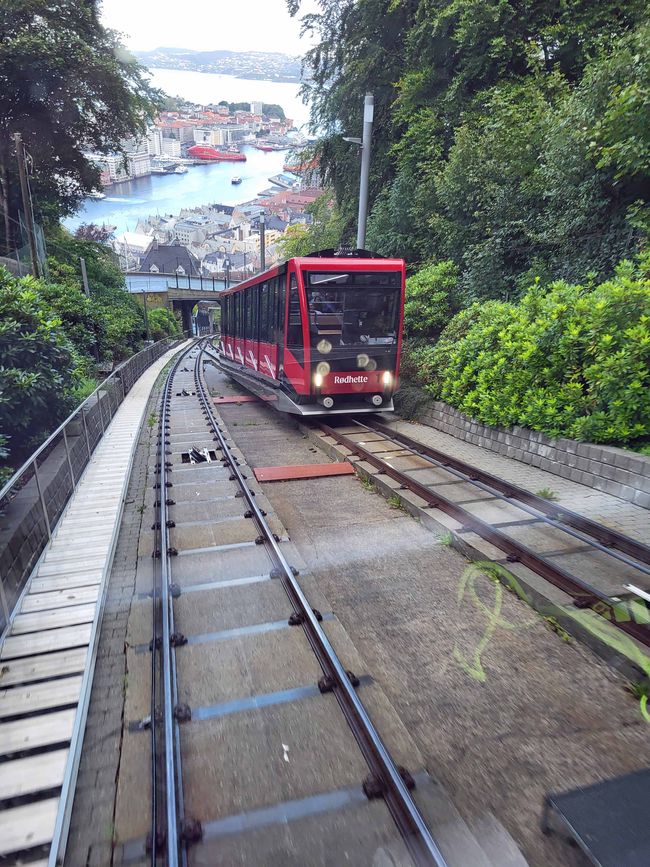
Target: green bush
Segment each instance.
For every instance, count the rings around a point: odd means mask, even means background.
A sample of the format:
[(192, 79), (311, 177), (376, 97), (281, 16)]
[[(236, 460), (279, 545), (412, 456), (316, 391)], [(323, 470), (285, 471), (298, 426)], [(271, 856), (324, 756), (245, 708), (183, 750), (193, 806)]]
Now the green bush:
[(148, 320), (151, 337), (155, 342), (169, 336), (174, 336), (180, 334), (180, 328), (177, 320), (172, 311), (167, 308), (154, 308), (148, 312)]
[(127, 291), (124, 280), (115, 256), (109, 248), (99, 243), (75, 238), (61, 227), (49, 227), (47, 241), (51, 256), (48, 261), (51, 280), (83, 295), (79, 258), (84, 257), (90, 291), (90, 307), (98, 324), (97, 336), (99, 352), (102, 359), (118, 361), (129, 356), (141, 348), (144, 331), (144, 318), (142, 308), (132, 294)]
[(650, 436), (650, 281), (641, 267), (625, 261), (618, 268), (614, 278), (599, 285), (571, 285), (561, 281), (545, 286), (537, 282), (518, 303), (492, 302), (463, 310), (449, 325), (429, 358), (436, 368), (426, 389), (478, 420), (493, 425), (522, 425), (554, 436), (561, 435), (594, 442), (627, 444)]
[[(0, 463), (8, 459), (15, 468), (72, 409), (71, 394), (82, 377), (82, 365), (72, 344), (66, 336), (60, 320), (42, 299), (36, 290), (37, 282), (29, 278), (15, 279), (0, 267), (0, 436), (4, 454), (0, 454)], [(8, 445), (9, 453), (3, 448)]]
[(461, 306), (457, 296), (458, 270), (455, 264), (449, 260), (427, 265), (406, 280), (404, 327), (406, 336), (416, 338), (436, 338)]

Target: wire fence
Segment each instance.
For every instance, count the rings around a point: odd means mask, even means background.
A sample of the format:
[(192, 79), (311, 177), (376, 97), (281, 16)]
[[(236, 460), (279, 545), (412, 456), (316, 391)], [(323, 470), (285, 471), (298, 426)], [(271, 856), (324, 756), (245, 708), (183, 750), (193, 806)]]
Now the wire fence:
[(96, 447), (125, 397), (145, 370), (164, 353), (179, 342), (178, 338), (165, 338), (139, 352), (115, 369), (72, 413), (29, 458), (0, 491), (0, 636), (10, 622), (11, 614), (39, 557), (51, 539), (53, 531)]

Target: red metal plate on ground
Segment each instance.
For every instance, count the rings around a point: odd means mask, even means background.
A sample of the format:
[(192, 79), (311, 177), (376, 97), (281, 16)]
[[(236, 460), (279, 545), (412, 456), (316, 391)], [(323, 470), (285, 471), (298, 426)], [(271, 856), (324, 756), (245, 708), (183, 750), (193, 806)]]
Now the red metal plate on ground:
[(248, 402), (258, 402), (259, 398), (253, 395), (245, 395), (243, 396), (226, 396), (214, 398), (214, 402), (216, 405), (223, 404), (229, 404), (236, 403), (236, 404)]
[(262, 482), (282, 481), (354, 474), (354, 468), (348, 461), (334, 463), (264, 467), (253, 469), (257, 481)]

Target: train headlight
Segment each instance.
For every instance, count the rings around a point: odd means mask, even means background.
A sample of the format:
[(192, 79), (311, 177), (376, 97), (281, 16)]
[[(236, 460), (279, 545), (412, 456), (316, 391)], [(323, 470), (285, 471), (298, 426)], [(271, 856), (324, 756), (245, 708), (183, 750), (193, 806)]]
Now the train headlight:
[(326, 362), (320, 362), (316, 368), (316, 372), (324, 378), (330, 371), (330, 365)]
[(323, 339), (318, 342), (317, 347), (318, 351), (322, 354), (328, 354), (332, 351), (332, 346), (331, 342), (325, 339)]
[(365, 368), (368, 364), (370, 360), (368, 355), (365, 353), (360, 353), (357, 357), (357, 364), (359, 368)]
[(384, 387), (388, 388), (391, 384), (392, 380), (392, 375), (390, 371), (385, 371), (383, 374), (382, 379)]
[(323, 375), (319, 373), (314, 374), (314, 384), (316, 388), (321, 388), (323, 381)]

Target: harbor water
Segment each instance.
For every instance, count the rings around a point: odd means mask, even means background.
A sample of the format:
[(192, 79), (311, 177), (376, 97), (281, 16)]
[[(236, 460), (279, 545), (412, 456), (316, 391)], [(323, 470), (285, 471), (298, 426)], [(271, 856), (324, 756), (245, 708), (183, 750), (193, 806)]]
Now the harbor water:
[[(264, 152), (250, 146), (243, 146), (247, 162), (216, 162), (190, 166), (185, 174), (151, 175), (107, 187), (105, 199), (86, 199), (77, 213), (64, 220), (64, 225), (72, 231), (84, 223), (115, 226), (116, 234), (136, 230), (137, 221), (150, 215), (178, 215), (181, 209), (210, 204), (234, 205), (257, 197), (259, 193), (271, 186), (270, 177), (282, 172), (289, 155), (288, 151)], [(230, 76), (171, 70), (151, 70), (153, 84), (169, 94), (204, 104), (224, 100), (235, 102), (258, 99), (262, 101), (281, 105), (289, 118), (301, 107), (303, 113), (294, 119), (298, 125), (306, 120), (307, 108), (299, 101), (297, 84), (240, 79)], [(241, 184), (234, 185), (230, 182), (236, 176), (242, 179)]]

